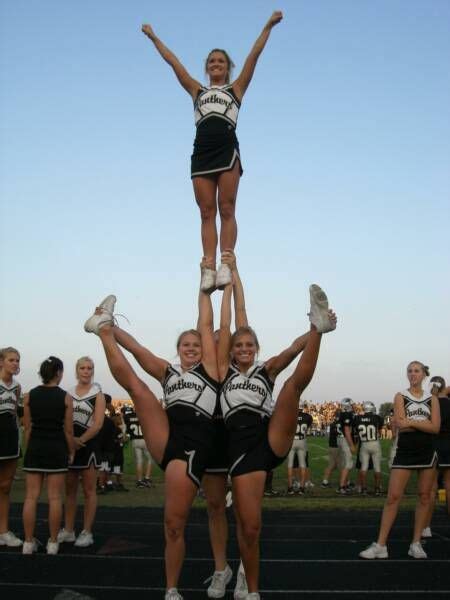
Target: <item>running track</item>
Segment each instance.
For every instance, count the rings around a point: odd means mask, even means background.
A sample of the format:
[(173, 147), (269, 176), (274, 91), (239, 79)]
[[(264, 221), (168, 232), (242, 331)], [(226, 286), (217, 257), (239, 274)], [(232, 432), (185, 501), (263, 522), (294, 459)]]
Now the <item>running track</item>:
[[(265, 511), (261, 545), (261, 597), (265, 600), (299, 599), (304, 600), (375, 598), (379, 600), (450, 598), (450, 519), (442, 511), (434, 515), (432, 530), (435, 536), (424, 545), (430, 559), (423, 561), (407, 558), (413, 515), (410, 511), (401, 513), (391, 535), (389, 560), (365, 561), (358, 559), (358, 552), (375, 539), (380, 512), (363, 511)], [(0, 547), (0, 596), (2, 600), (19, 599), (48, 600), (156, 600), (164, 598), (162, 509), (115, 509), (99, 507), (95, 530), (95, 545), (85, 549), (77, 549), (71, 544), (63, 544), (59, 556), (48, 556), (42, 551), (34, 556), (22, 556), (19, 550)], [(206, 516), (203, 510), (194, 510), (186, 533), (187, 553), (179, 588), (186, 600), (207, 599), (204, 581), (212, 573), (213, 567), (209, 548)], [(230, 537), (229, 548), (230, 564), (235, 572), (238, 563), (234, 521), (230, 510)], [(45, 542), (47, 533), (44, 509), (40, 506), (36, 536)], [(19, 505), (12, 506), (11, 528), (17, 532), (22, 531)], [(225, 598), (232, 598), (233, 579)]]

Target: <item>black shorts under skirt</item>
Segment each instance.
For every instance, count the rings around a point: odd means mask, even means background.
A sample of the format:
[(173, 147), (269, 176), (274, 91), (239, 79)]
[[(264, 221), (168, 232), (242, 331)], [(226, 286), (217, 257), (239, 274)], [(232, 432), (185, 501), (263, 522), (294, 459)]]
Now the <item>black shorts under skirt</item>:
[(23, 465), (23, 470), (27, 472), (54, 473), (63, 473), (68, 471), (68, 453), (66, 441), (64, 436), (52, 438), (43, 438), (31, 435), (25, 454)]
[(206, 126), (199, 125), (194, 143), (193, 153), (191, 157), (191, 178), (202, 176), (213, 175), (233, 168), (237, 159), (239, 162), (240, 176), (243, 172), (240, 156), (239, 145), (234, 128), (225, 121), (221, 119), (217, 119), (214, 125), (211, 119)]
[(233, 422), (227, 424), (229, 431), (229, 474), (233, 477), (257, 471), (263, 471), (270, 472), (285, 461), (288, 453), (282, 457), (277, 456), (273, 451), (269, 443), (268, 436), (268, 430), (270, 419), (266, 417), (262, 418), (257, 415), (256, 420), (252, 417), (248, 415), (239, 415), (240, 410), (237, 414), (233, 415)]
[(438, 466), (445, 468), (450, 468), (450, 432), (446, 433), (440, 434), (435, 437), (434, 443), (438, 458)]
[(437, 457), (434, 442), (434, 435), (424, 432), (416, 431), (414, 432), (400, 432), (395, 455), (392, 464), (391, 468), (412, 469), (420, 469), (431, 468), (436, 463)]
[(180, 418), (182, 412), (178, 409), (176, 418), (171, 415), (169, 409), (167, 412), (169, 423), (169, 437), (162, 461), (159, 465), (161, 469), (165, 471), (169, 463), (174, 460), (182, 460), (186, 462), (186, 473), (196, 486), (200, 487), (201, 480), (211, 456), (213, 448), (214, 436), (213, 420), (201, 414), (196, 415), (193, 409), (188, 408), (185, 412), (185, 418)]
[(0, 460), (12, 460), (20, 457), (20, 453), (19, 432), (18, 428), (14, 427), (6, 428), (7, 427), (0, 429)]

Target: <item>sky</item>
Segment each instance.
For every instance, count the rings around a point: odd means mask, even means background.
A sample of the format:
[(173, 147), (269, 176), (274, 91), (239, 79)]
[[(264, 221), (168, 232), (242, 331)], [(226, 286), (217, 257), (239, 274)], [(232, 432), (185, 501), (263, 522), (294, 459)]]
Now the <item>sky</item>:
[[(450, 3), (446, 0), (378, 0), (252, 1), (207, 2), (120, 0), (0, 0), (0, 346), (17, 346), (23, 359), (19, 379), (25, 391), (38, 384), (38, 366), (50, 353), (65, 361), (64, 388), (75, 384), (75, 359), (86, 354), (95, 360), (97, 382), (117, 399), (127, 395), (111, 378), (98, 338), (83, 331), (84, 322), (107, 293), (117, 295), (117, 310), (130, 320), (119, 322), (158, 356), (175, 361), (177, 334), (195, 324), (201, 250), (199, 213), (193, 197), (189, 168), (195, 130), (192, 103), (150, 41), (139, 31), (148, 22), (194, 77), (206, 83), (202, 65), (211, 47), (223, 47), (231, 54), (238, 74), (250, 49), (273, 10), (283, 10), (284, 20), (273, 29), (241, 108), (237, 130), (244, 170), (237, 199), (238, 240), (236, 254), (245, 289), (249, 320), (259, 335), (262, 359), (275, 355), (308, 328), (308, 284), (320, 283), (340, 318), (337, 331), (324, 337), (316, 375), (303, 397), (310, 401), (334, 401), (346, 397), (378, 404), (392, 400), (396, 392), (407, 387), (406, 366), (413, 359), (429, 365), (432, 373), (450, 380), (449, 256), (448, 235), (450, 223)], [(160, 385), (137, 368), (139, 374), (159, 396)], [(216, 312), (221, 298), (218, 292), (213, 298)], [(276, 391), (288, 373), (278, 379)]]

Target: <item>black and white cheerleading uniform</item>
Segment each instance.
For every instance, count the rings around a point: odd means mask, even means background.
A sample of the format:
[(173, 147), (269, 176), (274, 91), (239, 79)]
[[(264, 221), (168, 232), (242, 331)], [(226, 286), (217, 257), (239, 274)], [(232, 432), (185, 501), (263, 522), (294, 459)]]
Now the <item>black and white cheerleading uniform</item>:
[(194, 105), (195, 124), (197, 129), (191, 161), (191, 178), (218, 173), (233, 169), (236, 160), (239, 161), (241, 176), (243, 172), (239, 151), (239, 144), (235, 133), (240, 105), (239, 101), (234, 92), (232, 85), (204, 87), (199, 89)]
[(168, 441), (160, 467), (164, 470), (171, 461), (177, 459), (185, 461), (187, 465), (187, 474), (198, 487), (212, 452), (214, 437), (213, 417), (215, 409), (219, 383), (209, 376), (202, 363), (200, 363), (185, 371), (179, 364), (168, 365), (163, 383), (164, 399), (170, 428)]
[(221, 404), (226, 426), (229, 432), (229, 472), (232, 477), (256, 471), (264, 471), (269, 472), (283, 462), (286, 456), (280, 457), (275, 454), (270, 446), (268, 439), (268, 428), (274, 405), (272, 394), (274, 385), (269, 376), (263, 362), (257, 362), (245, 373), (241, 373), (236, 366), (231, 364), (221, 389)]
[[(392, 464), (392, 468), (412, 469), (431, 468), (436, 460), (437, 454), (435, 450), (433, 434), (417, 430), (409, 431), (400, 431), (398, 433), (398, 438), (396, 450)], [(418, 421), (431, 420), (431, 414), (432, 396), (423, 391), (420, 399), (416, 397), (408, 390), (401, 392), (403, 400), (406, 419)]]
[(446, 397), (440, 396), (439, 399), (441, 422), (440, 431), (435, 437), (435, 445), (438, 457), (438, 466), (444, 468), (450, 468), (450, 397)]
[(23, 470), (28, 472), (53, 473), (68, 472), (68, 450), (64, 430), (64, 422), (66, 407), (65, 402), (66, 392), (58, 386), (49, 386), (41, 385), (29, 391), (29, 407), (31, 418), (31, 432), (24, 458)]
[(17, 414), (20, 395), (20, 384), (13, 378), (9, 385), (0, 379), (0, 460), (9, 460), (18, 458), (20, 455), (20, 450), (19, 431)]
[(294, 457), (297, 457), (298, 467), (303, 469), (307, 468), (307, 442), (306, 437), (307, 431), (311, 428), (313, 420), (310, 414), (300, 410), (297, 419), (297, 426), (292, 446), (288, 456), (288, 468), (294, 468)]
[[(73, 431), (74, 437), (80, 437), (93, 425), (96, 400), (97, 394), (101, 392), (101, 388), (99, 384), (93, 383), (87, 393), (83, 396), (78, 396), (74, 387), (69, 393), (73, 400)], [(68, 468), (72, 470), (76, 470), (87, 469), (93, 464), (95, 468), (99, 468), (101, 464), (101, 435), (98, 434), (86, 442), (85, 446), (76, 451), (73, 463)]]

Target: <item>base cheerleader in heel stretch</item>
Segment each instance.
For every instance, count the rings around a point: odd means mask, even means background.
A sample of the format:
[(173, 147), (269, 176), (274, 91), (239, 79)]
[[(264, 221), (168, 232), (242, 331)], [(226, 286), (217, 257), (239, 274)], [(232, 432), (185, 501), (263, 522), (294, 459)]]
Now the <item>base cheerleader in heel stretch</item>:
[[(184, 532), (190, 510), (212, 451), (214, 440), (213, 416), (215, 411), (218, 387), (216, 344), (214, 340), (212, 307), (210, 296), (200, 290), (198, 328), (185, 331), (179, 336), (177, 343), (178, 362), (173, 364), (157, 356), (138, 342), (128, 333), (114, 324), (113, 319), (115, 296), (110, 296), (103, 301), (85, 325), (85, 330), (99, 335), (113, 377), (129, 394), (133, 402), (147, 446), (153, 458), (165, 472), (165, 499), (164, 516), (166, 589), (165, 600), (183, 600), (177, 588), (185, 553)], [(131, 353), (142, 368), (163, 386), (165, 410), (153, 393), (137, 375), (123, 353), (122, 348)]]
[(196, 134), (191, 162), (191, 175), (196, 201), (200, 210), (203, 253), (207, 261), (211, 263), (211, 267), (203, 270), (201, 285), (202, 291), (211, 291), (216, 287), (223, 289), (231, 280), (230, 270), (223, 262), (216, 273), (215, 267), (218, 238), (216, 224), (217, 208), (219, 211), (221, 223), (220, 238), (220, 250), (234, 249), (237, 236), (237, 226), (235, 216), (235, 204), (240, 177), (243, 173), (238, 141), (235, 132), (239, 110), (243, 97), (252, 79), (258, 59), (266, 44), (273, 27), (282, 20), (282, 13), (278, 11), (272, 14), (252, 48), (237, 79), (231, 82), (231, 72), (233, 64), (227, 52), (221, 49), (213, 49), (208, 55), (205, 65), (205, 70), (210, 82), (210, 86), (204, 86), (190, 75), (178, 59), (155, 34), (151, 26), (147, 24), (142, 26), (143, 33), (152, 41), (160, 55), (172, 68), (179, 82), (191, 97), (194, 103)]

